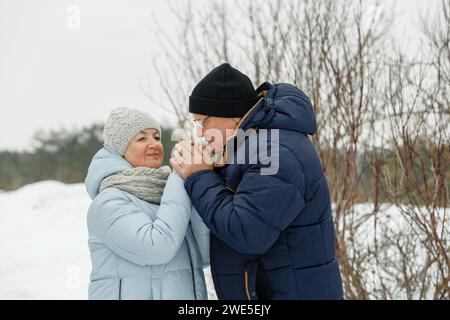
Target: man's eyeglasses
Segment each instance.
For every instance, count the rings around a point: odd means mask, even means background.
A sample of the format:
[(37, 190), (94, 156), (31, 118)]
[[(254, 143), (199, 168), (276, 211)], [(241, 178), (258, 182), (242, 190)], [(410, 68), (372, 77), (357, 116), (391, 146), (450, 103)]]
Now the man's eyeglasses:
[(199, 129), (203, 129), (205, 128), (205, 124), (206, 120), (210, 117), (207, 117), (201, 120), (194, 119), (193, 121), (194, 127)]

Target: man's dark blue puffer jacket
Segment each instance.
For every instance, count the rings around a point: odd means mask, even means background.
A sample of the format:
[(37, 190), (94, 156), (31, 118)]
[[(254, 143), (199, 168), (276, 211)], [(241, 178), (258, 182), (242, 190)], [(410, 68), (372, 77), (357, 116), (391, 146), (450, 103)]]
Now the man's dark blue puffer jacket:
[[(317, 128), (310, 100), (301, 90), (290, 84), (268, 85), (266, 95), (242, 119), (239, 129), (246, 130), (253, 129), (250, 135), (238, 134), (227, 142), (228, 159), (239, 160), (239, 154), (247, 157), (245, 163), (231, 163), (211, 171), (199, 171), (185, 180), (185, 187), (196, 209), (211, 231), (210, 259), (214, 283), (219, 299), (343, 299), (342, 281), (335, 251), (335, 237), (328, 186), (317, 153), (308, 136), (316, 133)], [(279, 166), (265, 163), (258, 157), (257, 161), (248, 161), (257, 154), (250, 146), (258, 140), (267, 142), (268, 155), (279, 153)], [(276, 174), (261, 174), (261, 168), (278, 167)], [(264, 137), (261, 129), (268, 129)], [(278, 139), (273, 129), (278, 129)]]

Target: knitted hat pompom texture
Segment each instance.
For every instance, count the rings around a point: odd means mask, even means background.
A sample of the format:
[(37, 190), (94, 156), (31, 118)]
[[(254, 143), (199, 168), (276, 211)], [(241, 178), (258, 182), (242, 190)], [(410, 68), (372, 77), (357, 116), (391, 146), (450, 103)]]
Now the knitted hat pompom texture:
[(157, 130), (161, 137), (161, 129), (159, 123), (152, 117), (148, 113), (134, 109), (121, 107), (113, 110), (107, 120), (104, 127), (103, 134), (104, 144), (118, 152), (122, 157), (125, 154), (129, 144), (138, 133), (143, 130), (152, 128)]

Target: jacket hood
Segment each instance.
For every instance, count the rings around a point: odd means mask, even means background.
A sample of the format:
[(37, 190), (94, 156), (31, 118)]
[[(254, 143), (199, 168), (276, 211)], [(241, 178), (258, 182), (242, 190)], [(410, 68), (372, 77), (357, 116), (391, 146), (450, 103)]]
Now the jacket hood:
[(103, 179), (113, 174), (127, 169), (132, 168), (132, 165), (117, 152), (108, 146), (104, 145), (95, 155), (91, 161), (85, 181), (85, 185), (89, 195), (93, 200), (99, 193), (100, 185)]
[(298, 88), (290, 84), (282, 83), (268, 86), (266, 97), (252, 109), (242, 122), (240, 128), (245, 130), (254, 127), (269, 129), (281, 129), (297, 131), (305, 134), (314, 135), (317, 130), (317, 126), (311, 102), (308, 96)]

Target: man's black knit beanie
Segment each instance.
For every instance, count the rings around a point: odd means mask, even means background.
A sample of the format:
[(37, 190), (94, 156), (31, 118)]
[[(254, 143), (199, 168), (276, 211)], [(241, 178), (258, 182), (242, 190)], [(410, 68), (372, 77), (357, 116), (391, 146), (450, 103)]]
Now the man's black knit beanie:
[(196, 86), (193, 90), (189, 100), (189, 112), (194, 113), (211, 116), (223, 117), (227, 117), (231, 118), (244, 116), (256, 103), (259, 99), (250, 79), (246, 75), (235, 69), (228, 64), (224, 63), (214, 69), (203, 78)]

